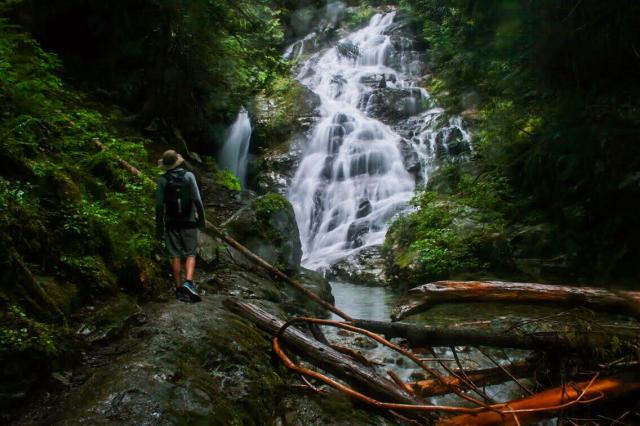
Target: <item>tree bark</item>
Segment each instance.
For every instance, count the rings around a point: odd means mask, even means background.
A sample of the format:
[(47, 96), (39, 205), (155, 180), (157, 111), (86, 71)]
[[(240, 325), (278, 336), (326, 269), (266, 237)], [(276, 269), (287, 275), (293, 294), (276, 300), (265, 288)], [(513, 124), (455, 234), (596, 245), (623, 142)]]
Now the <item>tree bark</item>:
[[(346, 381), (357, 389), (363, 390), (383, 400), (407, 404), (422, 404), (414, 396), (391, 380), (378, 374), (374, 370), (359, 363), (348, 356), (316, 340), (311, 339), (299, 330), (293, 327), (288, 327), (282, 335), (281, 339), (287, 347), (299, 354), (304, 356), (306, 360)], [(240, 316), (252, 322), (261, 329), (269, 334), (276, 335), (285, 322), (254, 305), (234, 299), (228, 299), (223, 303), (228, 309)]]
[[(511, 380), (504, 370), (508, 371), (514, 378), (521, 378), (529, 376), (536, 367), (528, 361), (520, 361), (511, 365), (507, 365), (502, 368), (498, 367), (479, 370), (467, 371), (465, 378), (471, 381), (478, 387), (502, 383)], [(427, 397), (451, 393), (451, 386), (462, 387), (466, 387), (464, 381), (455, 376), (448, 376), (443, 378), (447, 384), (443, 384), (440, 380), (432, 379), (428, 379), (406, 384), (406, 387), (414, 394), (420, 397)]]
[[(593, 383), (587, 382), (582, 382), (572, 386), (559, 387), (547, 390), (526, 398), (512, 401), (493, 407), (503, 411), (517, 411), (512, 414), (506, 413), (502, 414), (492, 411), (485, 411), (475, 414), (465, 414), (452, 417), (443, 420), (438, 423), (439, 426), (448, 426), (477, 425), (481, 426), (498, 425), (511, 425), (528, 424), (534, 421), (555, 416), (559, 410), (570, 407), (580, 396), (580, 401), (588, 401), (595, 398), (601, 397), (604, 403), (615, 398), (640, 390), (640, 378), (636, 376), (617, 376), (595, 380)], [(518, 412), (518, 410), (529, 410)], [(514, 416), (518, 417), (517, 421)]]
[(585, 332), (552, 332), (524, 334), (514, 330), (510, 331), (502, 331), (462, 328), (445, 328), (399, 322), (389, 322), (366, 320), (353, 320), (352, 325), (377, 333), (382, 334), (387, 338), (405, 338), (411, 347), (456, 346), (482, 346), (538, 350), (560, 350), (577, 352), (598, 349), (609, 348), (613, 351), (628, 351), (634, 353), (640, 345), (640, 334), (634, 330), (616, 329), (614, 333), (606, 328)]
[(392, 320), (400, 320), (410, 315), (427, 310), (436, 304), (447, 303), (482, 302), (537, 303), (572, 306), (583, 306), (602, 311), (624, 313), (640, 319), (640, 292), (616, 290), (591, 287), (578, 287), (529, 283), (521, 283), (490, 281), (438, 281), (410, 289), (393, 311)]

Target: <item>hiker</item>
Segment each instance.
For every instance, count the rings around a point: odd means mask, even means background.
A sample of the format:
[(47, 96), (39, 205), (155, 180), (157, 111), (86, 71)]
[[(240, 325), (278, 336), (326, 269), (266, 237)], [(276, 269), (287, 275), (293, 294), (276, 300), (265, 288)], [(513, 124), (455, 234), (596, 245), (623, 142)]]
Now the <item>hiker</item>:
[[(196, 286), (193, 281), (196, 260), (197, 236), (198, 228), (203, 230), (205, 223), (205, 215), (202, 201), (194, 174), (181, 167), (184, 160), (175, 150), (166, 150), (158, 163), (159, 168), (166, 170), (165, 174), (158, 179), (156, 194), (156, 216), (157, 236), (160, 240), (164, 239), (168, 253), (172, 258), (172, 269), (175, 282), (175, 292), (177, 300), (196, 302), (201, 300)], [(181, 281), (181, 273), (182, 259), (185, 259), (185, 280)]]

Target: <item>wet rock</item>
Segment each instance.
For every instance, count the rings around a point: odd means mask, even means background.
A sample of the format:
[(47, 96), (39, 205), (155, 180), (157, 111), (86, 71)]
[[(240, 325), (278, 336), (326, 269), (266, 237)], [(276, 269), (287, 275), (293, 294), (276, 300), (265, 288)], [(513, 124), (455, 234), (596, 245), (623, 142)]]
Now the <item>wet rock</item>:
[(380, 252), (380, 246), (374, 246), (365, 248), (334, 264), (327, 270), (327, 277), (347, 282), (366, 285), (381, 286), (387, 284), (387, 278), (384, 271), (384, 265), (385, 261)]
[(468, 142), (464, 140), (464, 135), (460, 129), (456, 127), (450, 127), (441, 130), (436, 136), (435, 142), (436, 146), (436, 154), (439, 159), (447, 157), (457, 157), (471, 153), (470, 152), (470, 148)]
[(419, 173), (422, 168), (422, 164), (420, 159), (417, 153), (411, 143), (405, 139), (400, 141), (399, 145), (403, 160), (404, 165), (406, 170), (411, 173), (415, 174)]
[(119, 293), (105, 305), (101, 307), (84, 323), (78, 328), (76, 334), (92, 344), (105, 344), (115, 339), (124, 333), (128, 327), (143, 322), (145, 317), (141, 308), (131, 297), (123, 293)]
[(368, 233), (370, 229), (370, 223), (367, 221), (355, 221), (351, 223), (348, 229), (347, 236), (348, 246), (352, 248), (356, 248), (362, 246), (365, 242), (364, 238)]
[(388, 88), (379, 88), (372, 91), (366, 98), (366, 114), (380, 120), (388, 124), (393, 124), (418, 113), (423, 110), (420, 91), (416, 89), (401, 89), (386, 87)]
[(363, 336), (359, 336), (354, 339), (354, 345), (360, 348), (365, 349), (374, 349), (378, 347), (378, 344), (374, 341), (370, 339)]
[(372, 210), (372, 208), (371, 204), (369, 200), (365, 200), (359, 203), (356, 215), (357, 218), (361, 218), (366, 216), (370, 214)]
[(360, 83), (373, 88), (379, 88), (381, 83), (383, 80), (387, 83), (395, 83), (397, 80), (396, 74), (392, 73), (377, 73), (365, 75), (360, 78)]
[(345, 41), (337, 44), (336, 48), (339, 54), (344, 57), (352, 59), (356, 59), (359, 55), (359, 49), (357, 45), (350, 41)]
[[(331, 292), (331, 287), (327, 279), (321, 273), (304, 268), (300, 268), (300, 272), (293, 277), (305, 287), (324, 300), (330, 303), (334, 304), (334, 298)], [(312, 316), (323, 317), (327, 315), (326, 310), (303, 294), (289, 286), (284, 291), (290, 296), (295, 304), (295, 310), (306, 312)]]
[(329, 388), (320, 394), (303, 392), (298, 391), (284, 398), (277, 407), (277, 417), (273, 424), (275, 426), (323, 426), (327, 425), (338, 426), (372, 425), (381, 426), (398, 424), (377, 414), (371, 410), (355, 409), (353, 405), (345, 395)]
[(215, 263), (219, 259), (220, 251), (224, 249), (224, 246), (218, 239), (211, 236), (204, 232), (198, 232), (198, 241), (197, 254), (204, 262), (208, 264)]
[(269, 150), (262, 154), (257, 163), (258, 172), (255, 179), (257, 189), (261, 193), (276, 192), (285, 195), (292, 181), (301, 159), (302, 153), (302, 144), (305, 139), (305, 135), (299, 134), (291, 138), (282, 145)]
[(283, 196), (275, 194), (267, 194), (252, 201), (237, 212), (229, 219), (223, 225), (230, 235), (246, 246), (250, 250), (270, 263), (279, 267), (286, 272), (295, 272), (299, 270), (302, 252), (298, 228), (293, 209), (290, 203)]
[(291, 139), (292, 135), (303, 133), (311, 128), (319, 115), (317, 109), (320, 104), (320, 97), (305, 86), (296, 81), (292, 81), (272, 94), (262, 94), (256, 97), (254, 104), (250, 105), (249, 112), (253, 120), (253, 129), (251, 145), (252, 153), (278, 146)]
[(417, 381), (426, 380), (427, 376), (423, 372), (417, 371), (415, 371), (411, 373), (409, 377), (410, 381), (416, 382)]

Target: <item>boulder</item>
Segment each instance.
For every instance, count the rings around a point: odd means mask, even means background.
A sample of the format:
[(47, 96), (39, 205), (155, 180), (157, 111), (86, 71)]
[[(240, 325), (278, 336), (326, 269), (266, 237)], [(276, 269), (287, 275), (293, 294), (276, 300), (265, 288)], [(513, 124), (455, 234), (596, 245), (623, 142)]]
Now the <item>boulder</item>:
[(295, 218), (293, 208), (286, 198), (279, 194), (272, 193), (255, 199), (237, 212), (222, 225), (229, 234), (250, 250), (273, 265), (288, 273), (294, 273), (299, 270), (302, 253), (298, 227)]
[(387, 83), (394, 83), (398, 80), (395, 73), (374, 73), (370, 74), (363, 75), (360, 79), (360, 83), (364, 85), (368, 86), (372, 88), (379, 88), (383, 79)]
[[(300, 268), (300, 272), (293, 277), (305, 287), (324, 300), (333, 304), (335, 301), (331, 291), (331, 287), (328, 280), (320, 273), (315, 271), (304, 268)], [(291, 286), (286, 286), (285, 291), (290, 298), (293, 304), (292, 311), (319, 317), (327, 316), (327, 311), (317, 303)]]
[(305, 134), (296, 134), (280, 146), (278, 146), (264, 152), (257, 161), (257, 174), (255, 178), (255, 186), (259, 192), (265, 194), (270, 192), (274, 192), (284, 195), (289, 187), (300, 162), (302, 154), (302, 145), (306, 139)]
[(359, 55), (359, 49), (357, 45), (350, 41), (344, 41), (337, 44), (336, 48), (339, 55), (348, 58), (352, 59), (356, 59)]
[(365, 98), (365, 106), (367, 115), (380, 120), (387, 124), (394, 124), (401, 120), (405, 119), (422, 111), (423, 108), (420, 90), (415, 89), (405, 88), (401, 89), (388, 87), (376, 89), (369, 93)]
[(347, 236), (347, 246), (351, 248), (355, 248), (360, 247), (364, 244), (364, 238), (370, 229), (370, 225), (369, 221), (355, 221), (350, 224), (348, 229)]
[(371, 246), (363, 249), (345, 258), (334, 264), (326, 271), (327, 277), (351, 283), (360, 284), (371, 286), (382, 286), (387, 284), (387, 278), (384, 271), (384, 265), (385, 261), (381, 254), (379, 246)]

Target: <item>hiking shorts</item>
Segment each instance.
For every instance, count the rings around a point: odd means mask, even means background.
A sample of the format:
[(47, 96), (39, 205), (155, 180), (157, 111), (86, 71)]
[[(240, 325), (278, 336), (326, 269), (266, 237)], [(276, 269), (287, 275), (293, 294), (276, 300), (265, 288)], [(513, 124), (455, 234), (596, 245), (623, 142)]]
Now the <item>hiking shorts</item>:
[(168, 253), (173, 257), (179, 257), (183, 258), (191, 256), (196, 256), (198, 229), (196, 228), (185, 228), (181, 229), (167, 229), (165, 235), (165, 242)]

